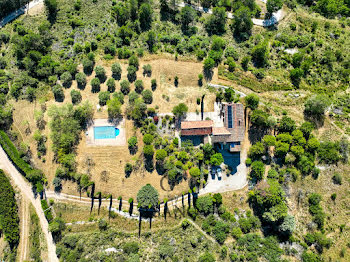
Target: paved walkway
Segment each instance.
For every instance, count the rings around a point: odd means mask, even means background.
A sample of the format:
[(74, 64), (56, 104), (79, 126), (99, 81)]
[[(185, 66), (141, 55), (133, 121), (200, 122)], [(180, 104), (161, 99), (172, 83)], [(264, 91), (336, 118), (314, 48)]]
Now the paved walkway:
[(0, 21), (0, 28), (4, 27), (6, 24), (12, 21), (21, 15), (26, 13), (29, 10), (41, 3), (43, 3), (43, 0), (34, 0), (30, 2), (29, 1), (29, 5), (27, 4), (24, 6), (23, 6), (15, 11), (11, 13), (1, 20)]
[[(284, 18), (284, 13), (282, 9), (281, 9), (274, 13), (273, 13), (270, 19), (259, 19), (253, 18), (252, 21), (254, 25), (262, 26), (264, 27), (268, 27), (273, 25), (277, 23)], [(186, 5), (190, 6), (197, 11), (209, 14), (212, 14), (212, 9), (208, 8), (203, 8), (202, 6), (198, 6), (187, 4), (183, 2), (176, 5), (179, 7), (185, 7)], [(229, 12), (227, 12), (227, 16), (229, 19), (233, 19), (234, 17), (233, 13)], [(260, 0), (265, 3), (268, 1), (266, 0)]]
[(17, 170), (10, 160), (9, 160), (7, 155), (4, 150), (0, 146), (0, 169), (2, 169), (11, 176), (12, 180), (20, 190), (23, 196), (31, 202), (34, 207), (39, 218), (40, 224), (46, 240), (48, 248), (48, 257), (49, 261), (54, 262), (59, 261), (56, 254), (56, 247), (53, 241), (52, 235), (49, 231), (49, 226), (44, 214), (39, 197), (35, 198), (30, 185)]
[[(230, 88), (230, 87), (222, 85), (216, 84), (208, 83), (208, 86), (216, 88), (220, 88), (225, 89)], [(234, 89), (235, 93), (239, 94), (241, 97), (245, 97), (246, 95), (245, 93), (238, 91)]]

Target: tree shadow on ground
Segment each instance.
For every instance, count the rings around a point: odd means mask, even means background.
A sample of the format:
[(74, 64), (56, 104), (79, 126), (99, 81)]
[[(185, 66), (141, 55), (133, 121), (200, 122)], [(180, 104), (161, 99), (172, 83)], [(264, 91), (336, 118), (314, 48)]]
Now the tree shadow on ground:
[(213, 70), (203, 70), (203, 74), (206, 80), (208, 81), (212, 80), (214, 74)]
[(263, 129), (252, 127), (248, 130), (248, 136), (251, 143), (254, 144), (257, 142), (261, 141), (261, 140), (265, 134), (266, 135), (268, 132), (268, 130), (267, 129)]
[(150, 172), (150, 173), (154, 171), (154, 167), (153, 158), (145, 158), (145, 162), (144, 164), (146, 171)]
[(129, 152), (131, 155), (135, 155), (137, 152), (138, 151), (138, 147), (137, 146), (135, 147), (128, 147), (129, 151)]
[(323, 115), (320, 116), (310, 115), (304, 112), (304, 117), (305, 121), (308, 121), (313, 124), (316, 129), (317, 129), (321, 128), (324, 124), (325, 120), (325, 116)]
[(164, 164), (163, 163), (159, 163), (157, 160), (156, 165), (156, 170), (159, 175), (164, 175), (166, 170), (164, 167)]
[(123, 118), (124, 117), (120, 117), (116, 118), (112, 118), (114, 119), (110, 118), (109, 117), (108, 122), (111, 123), (116, 126), (120, 124), (122, 122)]

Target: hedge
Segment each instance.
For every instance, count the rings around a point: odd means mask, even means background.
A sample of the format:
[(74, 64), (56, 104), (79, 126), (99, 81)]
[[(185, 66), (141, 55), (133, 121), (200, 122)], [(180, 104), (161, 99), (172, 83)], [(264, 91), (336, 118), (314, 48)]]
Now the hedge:
[(40, 170), (32, 168), (32, 166), (24, 161), (21, 157), (17, 149), (4, 131), (0, 130), (0, 144), (7, 154), (12, 162), (22, 174), (24, 176), (34, 185), (38, 182), (42, 182), (44, 176)]
[(46, 200), (44, 199), (42, 200), (41, 201), (41, 206), (44, 211), (45, 216), (48, 221), (49, 222), (53, 220), (53, 217), (51, 209), (49, 209), (49, 206)]

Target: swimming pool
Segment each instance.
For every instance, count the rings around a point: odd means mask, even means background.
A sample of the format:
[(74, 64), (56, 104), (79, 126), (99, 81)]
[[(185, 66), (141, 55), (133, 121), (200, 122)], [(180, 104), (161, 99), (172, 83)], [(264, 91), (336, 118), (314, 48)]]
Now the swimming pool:
[(98, 127), (94, 127), (94, 139), (113, 139), (119, 135), (120, 134), (120, 130), (117, 128), (113, 126), (96, 126)]

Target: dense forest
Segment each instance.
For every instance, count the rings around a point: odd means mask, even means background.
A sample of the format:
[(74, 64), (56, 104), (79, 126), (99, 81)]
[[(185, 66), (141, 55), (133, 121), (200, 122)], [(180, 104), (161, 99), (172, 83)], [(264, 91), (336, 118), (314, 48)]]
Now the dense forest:
[(15, 261), (16, 257), (16, 250), (19, 243), (19, 222), (18, 209), (15, 197), (15, 193), (11, 185), (9, 180), (4, 173), (3, 170), (0, 170), (0, 231), (5, 237), (5, 239), (9, 244), (11, 251), (12, 252), (8, 252), (6, 261)]

